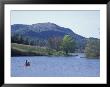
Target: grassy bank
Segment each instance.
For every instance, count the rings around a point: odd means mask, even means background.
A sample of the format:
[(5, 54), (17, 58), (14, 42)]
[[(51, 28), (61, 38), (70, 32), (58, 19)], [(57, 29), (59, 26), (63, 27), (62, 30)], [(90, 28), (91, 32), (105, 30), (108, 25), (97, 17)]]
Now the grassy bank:
[(57, 56), (62, 56), (66, 55), (65, 52), (61, 51), (58, 51), (44, 47), (40, 47), (28, 45), (13, 43), (11, 43), (11, 56), (52, 56), (50, 55)]
[(33, 56), (38, 55), (36, 56), (48, 55), (47, 50), (47, 48), (45, 48), (41, 47), (43, 48), (34, 46), (20, 44), (14, 43), (12, 43), (11, 46), (11, 50), (12, 56)]

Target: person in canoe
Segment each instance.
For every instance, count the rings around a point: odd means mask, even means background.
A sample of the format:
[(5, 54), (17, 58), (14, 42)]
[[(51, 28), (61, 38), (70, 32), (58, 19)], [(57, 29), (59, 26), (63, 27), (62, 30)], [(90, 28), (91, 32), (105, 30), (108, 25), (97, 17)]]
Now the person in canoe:
[(26, 59), (25, 66), (30, 66), (30, 61), (29, 63)]

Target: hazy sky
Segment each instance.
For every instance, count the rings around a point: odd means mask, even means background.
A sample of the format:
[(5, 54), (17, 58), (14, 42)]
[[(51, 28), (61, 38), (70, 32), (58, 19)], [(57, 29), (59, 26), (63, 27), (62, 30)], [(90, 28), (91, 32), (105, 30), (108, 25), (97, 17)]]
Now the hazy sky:
[(11, 25), (14, 24), (33, 24), (38, 23), (51, 22), (63, 27), (69, 28), (73, 30), (73, 32), (74, 32), (85, 37), (94, 37), (99, 38), (100, 36), (99, 37), (100, 21), (100, 11), (96, 11), (95, 10), (91, 11), (11, 11)]

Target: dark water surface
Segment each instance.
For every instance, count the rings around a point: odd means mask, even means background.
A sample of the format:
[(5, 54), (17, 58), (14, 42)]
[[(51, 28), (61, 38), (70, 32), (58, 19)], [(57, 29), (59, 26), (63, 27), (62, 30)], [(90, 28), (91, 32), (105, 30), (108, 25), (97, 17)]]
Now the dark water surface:
[[(78, 54), (78, 56), (62, 57), (54, 57), (42, 56), (26, 57), (28, 56), (24, 57), (12, 57), (11, 62), (11, 76), (14, 77), (69, 77), (67, 76), (72, 77), (96, 77), (100, 76), (100, 61), (99, 59), (95, 59), (79, 58), (84, 55), (82, 54)], [(26, 60), (28, 60), (30, 62), (30, 66), (28, 67), (27, 67), (24, 65)]]

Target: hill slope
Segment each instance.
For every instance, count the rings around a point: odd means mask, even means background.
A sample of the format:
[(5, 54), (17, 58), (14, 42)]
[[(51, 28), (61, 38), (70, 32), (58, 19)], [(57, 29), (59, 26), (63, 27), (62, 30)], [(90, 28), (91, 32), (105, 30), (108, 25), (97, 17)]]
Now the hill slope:
[(13, 36), (18, 34), (23, 36), (24, 37), (28, 37), (30, 39), (39, 40), (43, 40), (47, 41), (49, 39), (47, 38), (54, 37), (59, 37), (63, 38), (65, 35), (69, 35), (77, 42), (78, 46), (78, 47), (82, 48), (81, 47), (83, 48), (85, 46), (86, 42), (86, 38), (73, 32), (71, 29), (67, 28), (61, 27), (53, 23), (48, 22), (46, 23), (39, 23), (30, 25), (18, 24), (11, 25), (11, 35)]

